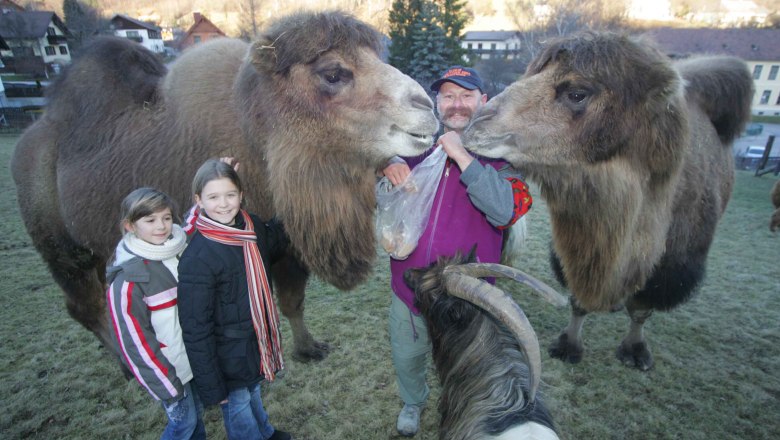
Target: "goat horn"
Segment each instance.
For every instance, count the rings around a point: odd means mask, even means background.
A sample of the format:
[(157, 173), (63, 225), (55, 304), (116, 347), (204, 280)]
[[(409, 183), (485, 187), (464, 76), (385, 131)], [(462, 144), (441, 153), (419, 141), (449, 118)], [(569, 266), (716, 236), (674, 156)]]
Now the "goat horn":
[(554, 289), (545, 283), (530, 275), (518, 269), (494, 263), (469, 263), (449, 267), (444, 271), (457, 272), (476, 278), (491, 277), (499, 277), (508, 278), (526, 285), (530, 287), (538, 293), (546, 300), (555, 306), (562, 307), (568, 305), (568, 300)]
[(448, 293), (453, 296), (467, 301), (484, 310), (506, 326), (515, 337), (528, 360), (530, 381), (529, 401), (533, 401), (540, 382), (541, 364), (541, 357), (539, 343), (535, 333), (530, 323), (521, 308), (507, 293), (483, 280), (452, 270), (448, 267), (444, 270), (443, 283)]

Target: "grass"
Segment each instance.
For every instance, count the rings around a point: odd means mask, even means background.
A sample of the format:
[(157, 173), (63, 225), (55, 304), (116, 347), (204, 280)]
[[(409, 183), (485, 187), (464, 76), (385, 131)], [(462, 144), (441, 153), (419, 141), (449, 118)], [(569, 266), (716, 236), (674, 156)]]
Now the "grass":
[[(738, 171), (734, 195), (720, 226), (709, 257), (707, 278), (695, 299), (671, 313), (657, 313), (645, 327), (657, 365), (646, 374), (621, 366), (613, 354), (629, 322), (624, 313), (591, 315), (585, 327), (586, 354), (580, 365), (564, 364), (543, 354), (543, 390), (563, 439), (780, 439), (780, 377), (777, 372), (780, 361), (780, 235), (770, 233), (767, 226), (771, 210), (768, 193), (776, 178), (769, 175), (757, 178), (747, 171)], [(7, 167), (0, 168), (0, 253), (3, 263), (0, 275), (0, 438), (69, 439), (157, 439), (165, 424), (164, 412), (134, 381), (127, 382), (96, 339), (67, 315), (61, 291), (53, 282), (24, 229), (19, 216), (15, 189)], [(314, 336), (330, 343), (333, 351), (324, 362), (305, 364), (288, 359), (285, 377), (264, 387), (263, 396), (273, 423), (302, 440), (355, 440), (398, 439), (394, 426), (400, 404), (391, 364), (386, 319), (390, 298), (387, 256), (381, 253), (369, 281), (353, 291), (342, 292), (315, 279), (310, 283), (306, 306), (307, 321)], [(546, 263), (550, 230), (544, 201), (538, 200), (528, 218), (529, 236), (523, 269), (558, 287)], [(568, 311), (543, 304), (522, 287), (501, 281), (500, 286), (510, 290), (529, 316), (544, 347), (552, 341), (568, 320)], [(438, 439), (435, 404), (439, 394), (434, 374), (430, 408), (424, 412), (419, 440)], [(210, 407), (205, 418), (210, 438), (225, 438), (218, 409)], [(16, 137), (0, 137), (0, 163), (8, 163)], [(283, 320), (284, 339), (290, 341), (289, 325)]]

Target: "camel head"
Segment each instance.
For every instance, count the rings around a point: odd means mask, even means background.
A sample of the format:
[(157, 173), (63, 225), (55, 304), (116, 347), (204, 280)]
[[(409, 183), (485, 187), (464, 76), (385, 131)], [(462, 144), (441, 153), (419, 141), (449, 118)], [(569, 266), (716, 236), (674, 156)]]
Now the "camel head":
[[(479, 154), (489, 157), (502, 157), (529, 174), (544, 173), (545, 167), (577, 167), (600, 164), (618, 156), (663, 168), (670, 162), (671, 151), (662, 151), (667, 139), (680, 135), (684, 130), (685, 119), (679, 117), (683, 94), (680, 78), (664, 55), (648, 44), (643, 44), (628, 37), (609, 33), (599, 34), (587, 33), (552, 41), (529, 66), (525, 75), (487, 103), (467, 130), (464, 139), (466, 147)], [(642, 148), (634, 148), (638, 142), (649, 144)]]
[[(380, 59), (381, 37), (374, 29), (344, 13), (303, 13), (284, 18), (273, 25), (252, 45), (248, 61), (259, 75), (263, 92), (272, 95), (273, 111), (268, 120), (276, 128), (288, 126), (290, 130), (304, 131), (295, 137), (302, 145), (314, 144), (316, 151), (306, 151), (307, 157), (336, 155), (344, 160), (352, 159), (378, 166), (394, 155), (409, 156), (419, 155), (432, 144), (433, 136), (438, 129), (438, 123), (433, 112), (433, 103), (419, 84)], [(275, 141), (269, 140), (268, 149), (275, 148)], [(310, 143), (307, 134), (318, 138)]]

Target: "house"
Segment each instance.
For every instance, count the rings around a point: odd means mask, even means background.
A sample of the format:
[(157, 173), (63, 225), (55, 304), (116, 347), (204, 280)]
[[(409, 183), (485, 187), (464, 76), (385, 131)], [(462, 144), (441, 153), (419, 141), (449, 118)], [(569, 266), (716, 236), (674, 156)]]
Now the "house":
[(753, 75), (755, 90), (752, 106), (752, 114), (757, 115), (780, 116), (780, 29), (760, 28), (734, 28), (724, 29), (702, 28), (657, 28), (646, 32), (672, 58), (683, 58), (695, 54), (722, 54), (736, 56), (746, 61)]
[(225, 37), (225, 33), (199, 12), (193, 13), (194, 19), (194, 23), (187, 31), (179, 41), (179, 49), (182, 50), (195, 44), (201, 43), (214, 38)]
[(470, 31), (465, 33), (461, 41), (461, 47), (465, 49), (474, 55), (479, 59), (488, 59), (498, 57), (509, 59), (513, 59), (517, 57), (520, 52), (521, 46), (520, 32), (516, 31), (505, 31)]
[(127, 38), (139, 43), (154, 53), (163, 53), (165, 50), (160, 27), (120, 14), (116, 14), (110, 21), (110, 26), (116, 36)]
[(0, 59), (3, 65), (0, 72), (6, 73), (29, 74), (37, 78), (47, 78), (51, 75), (59, 73), (62, 67), (71, 62), (71, 55), (67, 40), (71, 34), (59, 17), (52, 11), (22, 11), (6, 6), (7, 2), (0, 7), (0, 36), (5, 41), (7, 48), (0, 47)]

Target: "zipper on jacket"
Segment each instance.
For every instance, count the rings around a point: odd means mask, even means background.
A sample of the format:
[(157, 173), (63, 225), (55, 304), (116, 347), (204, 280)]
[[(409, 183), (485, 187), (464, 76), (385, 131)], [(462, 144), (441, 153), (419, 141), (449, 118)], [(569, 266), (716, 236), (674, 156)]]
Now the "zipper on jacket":
[(445, 166), (444, 181), (442, 184), (441, 189), (439, 193), (439, 198), (437, 202), (434, 218), (431, 230), (431, 235), (426, 251), (426, 260), (430, 260), (432, 248), (433, 243), (435, 238), (440, 210), (442, 202), (443, 204), (444, 197), (449, 175), (450, 160), (448, 158)]

